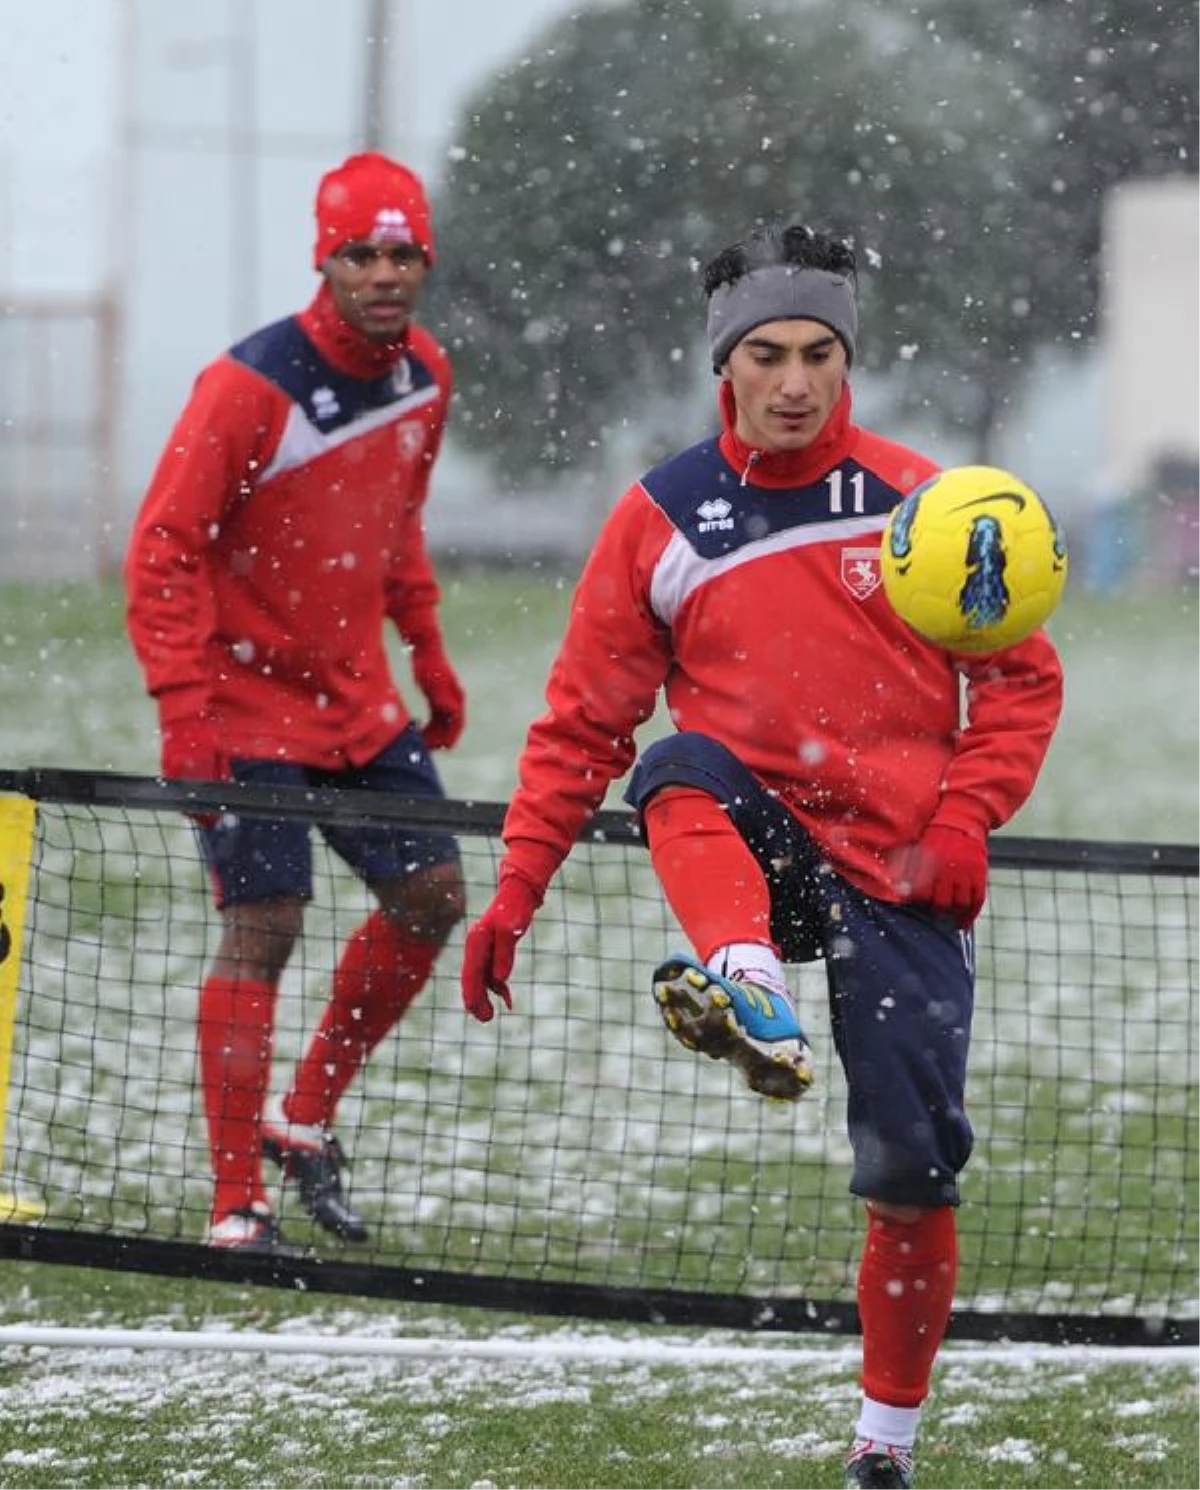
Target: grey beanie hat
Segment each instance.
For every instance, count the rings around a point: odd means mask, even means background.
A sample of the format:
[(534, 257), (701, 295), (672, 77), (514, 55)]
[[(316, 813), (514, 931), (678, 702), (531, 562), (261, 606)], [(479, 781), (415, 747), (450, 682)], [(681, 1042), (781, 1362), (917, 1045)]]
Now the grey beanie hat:
[(807, 319), (827, 325), (844, 342), (848, 364), (853, 362), (858, 324), (857, 303), (851, 277), (827, 270), (784, 264), (773, 264), (751, 270), (732, 283), (720, 284), (709, 297), (707, 327), (714, 372), (718, 373), (739, 341), (757, 326), (776, 320)]

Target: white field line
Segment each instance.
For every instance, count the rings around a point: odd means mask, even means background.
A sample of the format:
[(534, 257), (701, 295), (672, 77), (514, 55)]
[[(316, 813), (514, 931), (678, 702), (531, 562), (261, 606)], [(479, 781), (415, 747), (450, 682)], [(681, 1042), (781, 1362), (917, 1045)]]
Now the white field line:
[[(0, 1326), (0, 1347), (165, 1351), (202, 1351), (329, 1356), (369, 1356), (402, 1359), (442, 1358), (529, 1362), (533, 1364), (606, 1362), (659, 1365), (772, 1365), (784, 1367), (857, 1361), (859, 1346), (802, 1348), (673, 1344), (631, 1340), (529, 1340), (344, 1336), (231, 1331), (199, 1331), (32, 1326)], [(942, 1362), (1015, 1364), (1022, 1362), (1097, 1364), (1125, 1363), (1174, 1365), (1197, 1362), (1197, 1352), (1189, 1347), (1105, 1347), (1004, 1344), (987, 1346), (948, 1345), (942, 1353)]]

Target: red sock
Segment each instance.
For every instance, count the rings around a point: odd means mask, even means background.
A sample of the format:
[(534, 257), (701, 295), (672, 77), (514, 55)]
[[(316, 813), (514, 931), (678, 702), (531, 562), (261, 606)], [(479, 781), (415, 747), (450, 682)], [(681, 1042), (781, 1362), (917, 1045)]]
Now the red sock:
[(427, 981), (439, 946), (405, 936), (382, 910), (377, 910), (354, 932), (346, 946), (334, 976), (331, 997), (319, 1027), (297, 1069), (292, 1088), (282, 1105), (292, 1123), (331, 1126), (339, 1099), (372, 1051), (397, 1023)]
[(721, 804), (709, 793), (688, 787), (669, 787), (653, 795), (643, 814), (653, 867), (680, 925), (703, 961), (718, 948), (738, 941), (771, 944), (769, 890), (761, 867)]
[(874, 1401), (905, 1409), (919, 1406), (928, 1394), (932, 1366), (943, 1339), (951, 1310), (958, 1266), (957, 1234), (954, 1209), (947, 1207), (925, 1212), (914, 1222), (902, 1222), (877, 1214), (868, 1206), (868, 1230), (858, 1278), (858, 1300), (863, 1336), (863, 1392)]
[(218, 1222), (233, 1210), (265, 1199), (261, 1165), (259, 1124), (269, 1082), (276, 989), (272, 984), (210, 976), (201, 987), (197, 1021), (200, 1071), (214, 1180), (212, 1219)]

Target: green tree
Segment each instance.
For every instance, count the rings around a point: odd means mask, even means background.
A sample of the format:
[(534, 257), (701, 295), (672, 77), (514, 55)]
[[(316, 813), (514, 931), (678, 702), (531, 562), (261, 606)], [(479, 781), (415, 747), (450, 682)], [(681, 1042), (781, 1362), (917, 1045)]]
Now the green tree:
[(997, 57), (1019, 58), (1025, 98), (1038, 115), (1043, 145), (1026, 161), (1024, 189), (1048, 226), (1040, 275), (1056, 300), (1053, 339), (1073, 348), (1094, 338), (1102, 257), (1103, 214), (1108, 191), (1127, 179), (1196, 174), (1200, 83), (1197, 67), (1200, 32), (1196, 5), (1168, 0), (1018, 0), (982, 6), (971, 0), (916, 0), (915, 19), (966, 46), (982, 65)]
[[(1089, 0), (1088, 6), (913, 0), (903, 11), (872, 1), (645, 0), (586, 9), (548, 29), (529, 56), (496, 77), (466, 108), (439, 213), (441, 261), (433, 308), (451, 342), (461, 387), (458, 435), (522, 484), (531, 472), (593, 465), (616, 428), (670, 409), (673, 436), (691, 406), (711, 416), (712, 398), (690, 398), (705, 370), (697, 264), (761, 217), (786, 213), (852, 236), (859, 246), (865, 316), (862, 365), (889, 372), (897, 399), (970, 436), (980, 458), (1039, 343), (1088, 339), (1094, 314), (1096, 236), (1081, 233), (1081, 205), (1113, 177), (1087, 167), (1097, 112), (1092, 89), (1067, 106), (1064, 79), (1092, 11), (1124, 9), (1145, 35), (1148, 0)], [(1179, 119), (1155, 117), (1149, 135), (1179, 134)], [(1053, 14), (1072, 11), (1073, 33)], [(1156, 161), (1171, 155), (1160, 139)]]

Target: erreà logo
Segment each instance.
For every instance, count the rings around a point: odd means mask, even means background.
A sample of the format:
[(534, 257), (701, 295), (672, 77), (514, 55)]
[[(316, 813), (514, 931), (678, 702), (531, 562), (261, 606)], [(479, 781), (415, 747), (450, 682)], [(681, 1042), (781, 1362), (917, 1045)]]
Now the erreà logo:
[(696, 515), (700, 520), (697, 530), (701, 533), (723, 530), (731, 530), (734, 526), (734, 521), (729, 515), (732, 510), (731, 504), (724, 498), (706, 499), (696, 510)]
[(378, 211), (368, 240), (373, 243), (397, 242), (414, 243), (414, 235), (406, 214), (400, 209), (383, 208)]
[(332, 389), (326, 386), (322, 386), (315, 389), (311, 396), (313, 414), (317, 421), (325, 421), (335, 417), (340, 413), (340, 406), (336, 395)]

